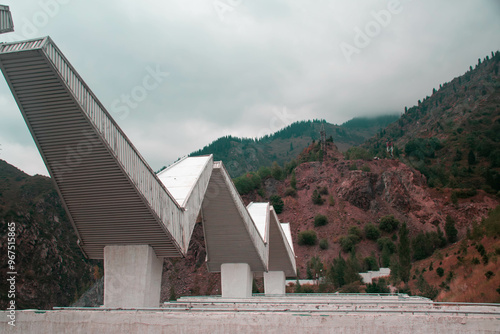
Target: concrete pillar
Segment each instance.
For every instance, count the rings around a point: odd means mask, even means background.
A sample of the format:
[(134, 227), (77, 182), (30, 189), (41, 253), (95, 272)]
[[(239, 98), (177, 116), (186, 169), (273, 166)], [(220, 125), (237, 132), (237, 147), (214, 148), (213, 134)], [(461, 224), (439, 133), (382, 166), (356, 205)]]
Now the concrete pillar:
[(287, 292), (285, 290), (286, 288), (286, 279), (284, 271), (270, 271), (268, 272), (264, 272), (264, 287), (266, 295), (283, 295)]
[(148, 245), (114, 245), (104, 247), (104, 307), (111, 307), (129, 308), (152, 307), (159, 307), (163, 263), (163, 259), (157, 257), (152, 247)]
[(245, 263), (226, 263), (221, 265), (221, 278), (222, 298), (249, 298), (252, 296), (252, 292), (253, 274), (251, 270), (249, 265)]

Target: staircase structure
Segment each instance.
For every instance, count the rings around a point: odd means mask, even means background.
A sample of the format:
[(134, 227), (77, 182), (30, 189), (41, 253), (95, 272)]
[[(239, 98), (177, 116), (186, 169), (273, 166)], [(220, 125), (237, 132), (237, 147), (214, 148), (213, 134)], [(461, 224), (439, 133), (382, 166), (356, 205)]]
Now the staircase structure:
[(209, 272), (222, 272), (222, 297), (250, 297), (253, 275), (264, 275), (267, 286), (272, 286), (272, 293), (284, 293), (284, 278), (296, 276), (295, 258), (289, 227), (280, 223), (269, 203), (254, 203), (246, 208), (222, 162), (214, 162), (212, 156), (185, 158), (158, 174), (154, 172), (66, 58), (49, 37), (0, 45), (0, 67), (52, 178), (71, 222), (77, 234), (79, 246), (87, 257), (93, 259), (104, 259), (105, 279), (105, 307), (155, 307), (159, 305), (163, 257), (183, 257), (187, 252), (190, 239), (198, 216), (203, 222), (207, 252), (207, 264)]

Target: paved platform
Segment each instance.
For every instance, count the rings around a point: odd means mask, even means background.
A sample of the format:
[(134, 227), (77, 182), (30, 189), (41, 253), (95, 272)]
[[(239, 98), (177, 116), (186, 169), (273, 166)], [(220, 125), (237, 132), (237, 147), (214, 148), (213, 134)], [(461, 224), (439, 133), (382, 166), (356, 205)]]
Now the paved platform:
[(7, 325), (5, 311), (0, 312), (1, 320), (0, 333), (200, 333), (381, 333), (500, 333), (500, 304), (435, 303), (426, 298), (403, 295), (333, 294), (317, 294), (303, 295), (289, 294), (284, 296), (266, 296), (256, 295), (252, 298), (230, 299), (218, 297), (182, 297), (178, 301), (165, 303), (157, 308), (127, 309), (95, 308), (58, 308), (48, 311), (32, 310), (16, 311), (16, 328)]

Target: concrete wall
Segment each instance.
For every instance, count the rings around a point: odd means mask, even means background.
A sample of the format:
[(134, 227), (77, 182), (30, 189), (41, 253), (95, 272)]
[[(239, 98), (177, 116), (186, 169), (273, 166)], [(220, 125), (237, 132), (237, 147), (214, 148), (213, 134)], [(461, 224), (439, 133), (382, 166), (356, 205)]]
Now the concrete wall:
[(163, 259), (157, 258), (153, 249), (147, 245), (118, 245), (114, 246), (106, 246), (104, 250), (104, 307), (121, 307), (125, 308), (142, 307), (158, 307), (160, 302), (160, 296)]
[(73, 334), (102, 333), (170, 333), (203, 334), (264, 333), (268, 334), (299, 333), (368, 333), (372, 334), (403, 333), (421, 334), (464, 333), (498, 333), (500, 322), (493, 316), (487, 318), (479, 316), (455, 316), (451, 314), (426, 315), (424, 314), (414, 315), (410, 313), (358, 314), (349, 314), (282, 312), (177, 312), (117, 310), (113, 311), (90, 311), (59, 310), (61, 311), (16, 311), (16, 327), (12, 327), (7, 324), (7, 311), (0, 311), (0, 333), (69, 333)]
[(373, 279), (376, 278), (385, 277), (390, 276), (391, 271), (390, 268), (380, 268), (380, 270), (378, 271), (369, 271), (366, 273), (359, 273), (362, 278), (364, 284), (365, 283), (369, 283), (371, 284)]

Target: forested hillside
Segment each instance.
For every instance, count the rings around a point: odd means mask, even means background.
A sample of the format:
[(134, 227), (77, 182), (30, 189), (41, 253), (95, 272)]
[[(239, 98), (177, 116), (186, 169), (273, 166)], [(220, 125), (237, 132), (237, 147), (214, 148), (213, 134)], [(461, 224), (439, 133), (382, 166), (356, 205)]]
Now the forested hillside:
[(381, 131), (364, 145), (370, 152), (372, 156), (387, 157), (386, 148), (387, 142), (394, 142), (394, 154), (404, 162), (423, 173), (428, 179), (429, 186), (471, 189), (482, 189), (490, 193), (497, 193), (500, 189), (500, 51), (481, 59), (463, 75), (443, 84), (432, 90), (432, 95), (423, 99), (416, 105), (406, 110), (399, 120)]
[(389, 124), (396, 121), (399, 117), (395, 114), (371, 118), (365, 117), (358, 117), (339, 126), (328, 123), (323, 120), (301, 121), (293, 123), (278, 131), (260, 138), (253, 139), (249, 138), (240, 138), (229, 136), (219, 138), (202, 149), (190, 154), (190, 156), (213, 154), (215, 160), (222, 160), (233, 178), (246, 172), (258, 170), (262, 166), (269, 166), (275, 161), (281, 166), (295, 158), (313, 141), (320, 139), (320, 129), (323, 124), (327, 136), (331, 138), (341, 150), (345, 150), (354, 145), (359, 145)]

